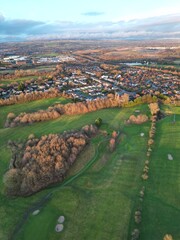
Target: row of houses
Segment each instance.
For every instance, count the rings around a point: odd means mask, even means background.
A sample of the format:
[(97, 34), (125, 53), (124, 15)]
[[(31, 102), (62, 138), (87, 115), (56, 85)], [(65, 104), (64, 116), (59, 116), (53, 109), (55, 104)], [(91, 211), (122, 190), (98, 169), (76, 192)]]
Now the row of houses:
[[(68, 74), (63, 76), (58, 76), (54, 79), (47, 79), (42, 82), (31, 81), (30, 83), (25, 83), (23, 89), (20, 89), (18, 85), (14, 85), (9, 87), (5, 89), (0, 89), (0, 98), (8, 98), (12, 95), (18, 95), (22, 93), (22, 92), (29, 93), (36, 91), (47, 91), (51, 88), (56, 88), (60, 91), (65, 91), (65, 93), (70, 95), (73, 98), (77, 98), (82, 100), (99, 98), (104, 97), (109, 93), (113, 92), (119, 95), (128, 94), (131, 100), (132, 100), (139, 96), (139, 95), (148, 94), (156, 95), (160, 93), (169, 96), (179, 96), (180, 92), (179, 86), (180, 82), (178, 76), (166, 73), (166, 74), (157, 71), (141, 69), (137, 69), (133, 67), (125, 67), (120, 70), (116, 74), (112, 74), (111, 71), (104, 71), (96, 66), (87, 67), (79, 65), (81, 72), (77, 74), (77, 66), (75, 66), (74, 71), (71, 65), (71, 74), (69, 74), (69, 67), (67, 64), (68, 68)], [(99, 73), (99, 68), (101, 71), (101, 76), (97, 78), (97, 69)]]

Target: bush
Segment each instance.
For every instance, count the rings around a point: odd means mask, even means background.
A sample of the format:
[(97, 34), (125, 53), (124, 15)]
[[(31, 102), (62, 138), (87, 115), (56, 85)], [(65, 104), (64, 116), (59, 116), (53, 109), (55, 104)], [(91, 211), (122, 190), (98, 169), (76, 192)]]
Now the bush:
[(142, 176), (143, 181), (144, 180), (147, 180), (148, 178), (148, 174), (146, 173), (145, 172)]
[(151, 137), (148, 141), (148, 145), (151, 146), (149, 145), (153, 145), (154, 141)]
[(147, 152), (147, 157), (150, 157), (151, 153), (152, 152)]
[(35, 135), (34, 134), (30, 134), (28, 137), (29, 141), (30, 140), (35, 138)]
[(115, 143), (116, 143), (114, 138), (111, 138), (109, 142), (109, 148), (111, 152), (113, 152), (115, 148)]
[(100, 127), (102, 124), (102, 119), (101, 118), (97, 118), (95, 121), (95, 125), (98, 127)]
[(112, 134), (112, 138), (116, 139), (118, 137), (118, 133), (115, 131), (113, 131)]
[(152, 116), (153, 115), (157, 114), (160, 110), (158, 104), (159, 103), (150, 103), (149, 106)]
[(131, 234), (131, 240), (137, 240), (139, 237), (140, 233), (139, 229), (134, 229)]
[(22, 179), (22, 176), (20, 170), (16, 169), (17, 168), (12, 168), (14, 169), (11, 169), (7, 172), (6, 173), (3, 178), (3, 182), (5, 186), (5, 190), (8, 195), (15, 195), (19, 190)]
[(134, 218), (136, 223), (139, 224), (141, 221), (141, 212), (140, 211), (136, 211), (135, 214)]
[(172, 235), (168, 234), (166, 234), (163, 239), (164, 240), (173, 240), (173, 239)]
[(16, 117), (14, 113), (10, 112), (9, 114), (8, 112), (7, 118), (8, 120), (12, 120)]

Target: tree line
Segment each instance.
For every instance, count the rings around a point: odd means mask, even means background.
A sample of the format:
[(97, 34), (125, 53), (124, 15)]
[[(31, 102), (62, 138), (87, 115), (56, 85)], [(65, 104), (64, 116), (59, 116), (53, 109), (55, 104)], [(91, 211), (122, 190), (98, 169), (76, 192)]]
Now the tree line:
[(22, 113), (17, 116), (13, 115), (13, 113), (9, 113), (7, 117), (7, 119), (5, 123), (5, 127), (14, 127), (20, 125), (26, 124), (30, 124), (36, 122), (44, 121), (49, 120), (56, 119), (62, 116), (63, 115), (69, 115), (84, 114), (90, 112), (95, 111), (106, 108), (117, 107), (124, 106), (128, 104), (128, 102), (129, 98), (127, 94), (122, 95), (124, 96), (119, 97), (114, 95), (110, 95), (109, 97), (105, 98), (101, 98), (90, 101), (73, 103), (69, 103), (64, 105), (60, 104), (57, 104), (45, 110), (40, 110), (36, 112), (30, 113)]

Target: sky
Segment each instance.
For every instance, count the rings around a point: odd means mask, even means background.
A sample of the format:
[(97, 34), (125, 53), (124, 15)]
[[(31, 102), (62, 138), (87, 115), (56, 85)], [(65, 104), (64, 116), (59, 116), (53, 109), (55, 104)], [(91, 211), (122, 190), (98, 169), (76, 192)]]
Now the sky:
[(108, 39), (131, 38), (180, 38), (180, 0), (0, 0), (0, 39), (4, 41), (14, 39), (38, 39), (42, 38), (83, 39)]

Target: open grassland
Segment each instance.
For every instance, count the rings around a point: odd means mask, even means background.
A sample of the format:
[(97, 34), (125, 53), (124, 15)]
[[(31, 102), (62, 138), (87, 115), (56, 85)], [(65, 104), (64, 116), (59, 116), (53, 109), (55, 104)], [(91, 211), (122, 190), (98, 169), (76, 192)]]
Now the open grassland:
[[(77, 239), (95, 239), (99, 240), (104, 239), (117, 239), (124, 240), (128, 239), (133, 224), (134, 210), (137, 202), (139, 190), (142, 185), (141, 175), (146, 157), (148, 134), (150, 122), (140, 125), (127, 125), (123, 122), (138, 108), (143, 113), (150, 114), (147, 105), (141, 105), (135, 107), (122, 109), (118, 108), (102, 110), (81, 115), (71, 116), (63, 116), (56, 120), (33, 124), (28, 126), (6, 129), (0, 129), (0, 174), (1, 178), (0, 185), (0, 215), (3, 219), (0, 223), (0, 239), (35, 240), (42, 240), (47, 239), (51, 240), (62, 239), (66, 240)], [(104, 120), (100, 130), (106, 130), (109, 134), (114, 130), (119, 131), (118, 143), (115, 151), (111, 154), (108, 149), (108, 136), (106, 137), (101, 134), (94, 138), (82, 153), (69, 173), (68, 177), (64, 184), (58, 184), (27, 198), (18, 198), (10, 199), (3, 194), (3, 188), (2, 177), (8, 166), (10, 158), (10, 151), (7, 147), (7, 142), (9, 139), (18, 141), (27, 139), (28, 135), (33, 133), (38, 137), (45, 134), (54, 133), (59, 133), (65, 130), (78, 129), (87, 124), (93, 123), (98, 116)], [(180, 121), (180, 113), (179, 108), (174, 108), (170, 110), (176, 111), (176, 124), (172, 126), (171, 122), (173, 115), (170, 115), (157, 123), (156, 142), (151, 159), (150, 170), (150, 177), (146, 185), (147, 190), (144, 198), (142, 222), (140, 226), (142, 240), (162, 239), (164, 233), (170, 233), (178, 240), (179, 234), (177, 227), (179, 220), (180, 211), (177, 200), (178, 190), (180, 187), (179, 170), (180, 166), (177, 160), (177, 150), (179, 142), (178, 138)], [(60, 215), (65, 215), (64, 231), (61, 233), (56, 233), (54, 229)], [(20, 221), (27, 211), (31, 207), (41, 210), (38, 216), (27, 215), (27, 220)], [(3, 107), (4, 113), (13, 112), (12, 107), (18, 113), (30, 105), (23, 104), (21, 110), (18, 110), (18, 105)], [(50, 193), (52, 197), (44, 204), (37, 206), (37, 202)], [(168, 162), (167, 155), (170, 151), (175, 160)], [(38, 106), (30, 106), (29, 111), (38, 109)], [(174, 139), (177, 139), (177, 145), (172, 144), (172, 134)], [(141, 132), (145, 133), (145, 137), (140, 137)], [(171, 130), (174, 126), (173, 134)]]

